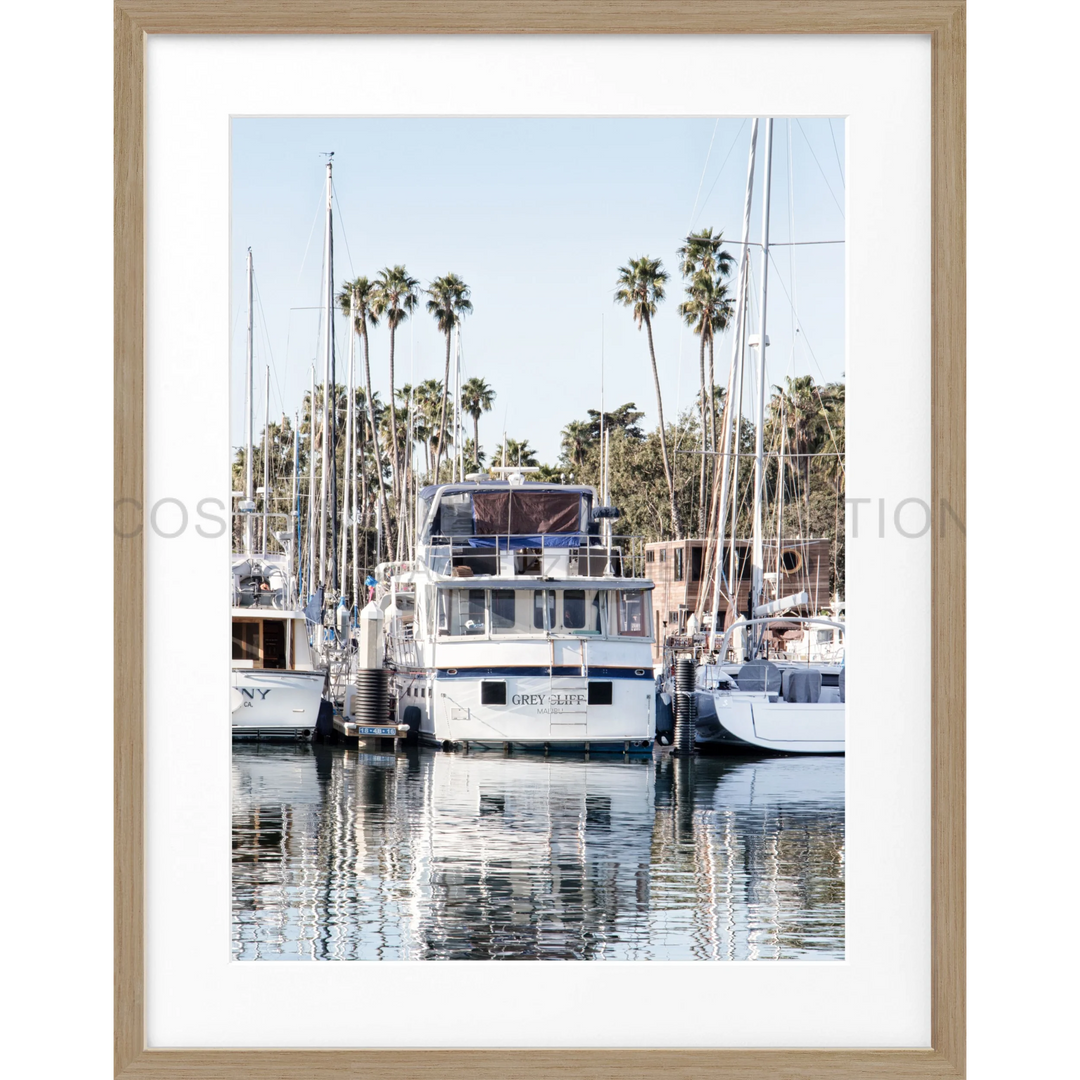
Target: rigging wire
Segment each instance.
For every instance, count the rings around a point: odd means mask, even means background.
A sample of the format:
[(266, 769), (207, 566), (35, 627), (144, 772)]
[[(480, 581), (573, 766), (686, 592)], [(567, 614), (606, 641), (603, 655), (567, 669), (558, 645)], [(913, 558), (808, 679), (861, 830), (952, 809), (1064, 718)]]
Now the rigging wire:
[(282, 410), (284, 410), (284, 395), (282, 389), (281, 380), (267, 330), (267, 324), (265, 310), (259, 289), (258, 274), (252, 273), (256, 303), (261, 316), (259, 324), (263, 339), (266, 345), (270, 361), (270, 366)]
[(842, 217), (844, 217), (844, 211), (842, 206), (837, 198), (827, 177), (807, 136), (800, 120), (796, 118), (796, 122), (803, 137), (830, 193)]
[(832, 124), (832, 118), (829, 118), (828, 125), (842, 183), (846, 187), (846, 181), (843, 167), (839, 153)]
[[(821, 365), (816, 356), (804, 328), (795, 311), (795, 317), (801, 337), (804, 341), (822, 380), (825, 378)], [(834, 433), (821, 394), (819, 386), (815, 385), (814, 389), (819, 401), (830, 437), (833, 445), (837, 445)], [(773, 259), (773, 265), (777, 272), (776, 277), (784, 290), (789, 302), (794, 310), (791, 296), (784, 283), (778, 267)], [(845, 472), (843, 454), (839, 454), (839, 459), (841, 474)]]
[(341, 206), (341, 201), (337, 191), (336, 183), (331, 179), (332, 195), (337, 204), (338, 216), (338, 220), (342, 237), (344, 241), (350, 269), (350, 280), (356, 277), (351, 257)]
[(698, 186), (691, 214), (690, 223), (690, 227), (692, 227), (696, 214), (701, 191), (711, 155), (713, 145), (719, 122), (719, 116), (715, 121), (714, 126)]
[(298, 274), (296, 284), (299, 285), (306, 263), (307, 256), (310, 248), (311, 239), (314, 233), (314, 229), (322, 213), (326, 212), (322, 197), (325, 192), (320, 183), (320, 198), (316, 206), (316, 208), (301, 264)]
[(698, 208), (698, 212), (702, 212), (719, 180), (740, 136), (748, 121), (744, 119), (734, 137), (717, 174), (708, 192)]

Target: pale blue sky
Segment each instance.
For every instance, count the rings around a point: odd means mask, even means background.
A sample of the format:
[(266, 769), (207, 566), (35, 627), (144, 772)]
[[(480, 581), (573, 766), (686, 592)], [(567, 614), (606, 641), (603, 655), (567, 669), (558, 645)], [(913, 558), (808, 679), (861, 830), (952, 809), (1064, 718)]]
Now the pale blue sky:
[[(452, 270), (470, 284), (475, 312), (463, 324), (463, 378), (481, 374), (497, 391), (496, 407), (480, 421), (480, 441), (489, 452), (501, 440), (504, 427), (512, 438), (527, 438), (546, 462), (557, 459), (562, 427), (600, 405), (602, 321), (607, 409), (634, 400), (652, 427), (656, 409), (645, 334), (636, 329), (629, 310), (612, 303), (618, 266), (641, 254), (661, 258), (672, 278), (653, 327), (667, 418), (692, 405), (698, 382), (696, 338), (676, 314), (683, 293), (675, 254), (688, 230), (711, 226), (739, 240), (751, 122), (734, 119), (251, 119), (232, 121), (232, 442), (242, 441), (246, 248), (253, 249), (257, 295), (255, 316), (256, 428), (261, 428), (263, 372), (271, 365), (270, 416), (299, 411), (313, 359), (321, 382), (321, 288), (325, 165), (321, 152), (334, 150), (335, 216), (335, 288), (348, 278), (401, 262), (423, 284)], [(775, 247), (770, 271), (768, 377), (771, 384), (790, 374), (811, 374), (818, 380), (841, 379), (844, 368), (844, 245)], [(844, 239), (844, 124), (840, 119), (777, 120), (774, 127), (771, 241), (798, 241)], [(422, 306), (397, 332), (396, 385), (442, 376), (444, 340)], [(388, 342), (385, 327), (371, 332), (373, 383), (386, 398)], [(751, 240), (759, 242), (764, 128), (761, 124)], [(338, 381), (344, 383), (347, 359), (346, 320), (338, 318)], [(717, 347), (717, 383), (725, 383), (731, 343), (726, 334)], [(793, 350), (792, 309), (786, 293), (797, 297), (800, 331)], [(759, 264), (753, 257), (755, 330)]]

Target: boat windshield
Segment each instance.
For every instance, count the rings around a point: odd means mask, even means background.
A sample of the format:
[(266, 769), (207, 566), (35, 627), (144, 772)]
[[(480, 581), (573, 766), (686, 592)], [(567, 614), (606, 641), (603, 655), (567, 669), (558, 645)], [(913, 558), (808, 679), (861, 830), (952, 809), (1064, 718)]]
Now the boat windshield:
[(438, 618), (438, 636), (462, 637), (482, 635), (528, 637), (550, 634), (587, 635), (650, 638), (645, 591), (618, 589), (472, 589), (439, 589)]

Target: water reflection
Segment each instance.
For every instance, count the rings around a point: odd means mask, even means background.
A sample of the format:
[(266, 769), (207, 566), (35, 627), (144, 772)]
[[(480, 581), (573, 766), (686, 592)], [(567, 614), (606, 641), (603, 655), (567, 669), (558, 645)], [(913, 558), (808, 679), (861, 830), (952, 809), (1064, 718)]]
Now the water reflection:
[(730, 761), (718, 759), (591, 760), (415, 751), (397, 757), (332, 748), (257, 745), (233, 750), (233, 955), (239, 959), (843, 959), (844, 929), (844, 760), (831, 757)]

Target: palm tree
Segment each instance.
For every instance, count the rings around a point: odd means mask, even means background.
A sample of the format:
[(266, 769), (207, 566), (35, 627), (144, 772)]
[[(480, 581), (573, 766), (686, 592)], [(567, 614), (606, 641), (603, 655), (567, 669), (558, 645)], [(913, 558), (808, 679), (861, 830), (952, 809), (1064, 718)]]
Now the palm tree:
[(437, 479), (434, 468), (433, 457), (434, 444), (436, 440), (442, 393), (442, 385), (437, 379), (427, 379), (416, 388), (414, 400), (415, 417), (414, 422), (417, 426), (417, 441), (423, 441), (428, 472), (433, 482)]
[(485, 456), (482, 450), (478, 448), (473, 439), (466, 439), (463, 448), (463, 455), (465, 460), (473, 461), (478, 469), (482, 468), (483, 462)]
[(564, 459), (570, 464), (580, 468), (584, 464), (588, 450), (593, 445), (592, 426), (588, 421), (575, 420), (568, 423), (561, 432), (562, 438), (561, 448)]
[(465, 315), (472, 312), (473, 308), (469, 299), (470, 289), (456, 274), (450, 273), (431, 282), (427, 290), (429, 298), (426, 304), (427, 310), (435, 317), (438, 328), (446, 336), (446, 348), (441, 417), (439, 425), (439, 440), (436, 452), (435, 468), (437, 474), (444, 444), (443, 434), (446, 427), (446, 414), (450, 372), (451, 342), (452, 331)]
[[(527, 440), (519, 441), (508, 437), (505, 441), (505, 461), (508, 466), (535, 467), (539, 465), (535, 449), (530, 447)], [(493, 453), (492, 459), (493, 463), (502, 466), (504, 459), (504, 445), (498, 445)]]
[[(389, 351), (389, 400), (390, 444), (396, 449), (398, 445), (396, 426), (397, 420), (397, 410), (392, 406), (395, 398), (394, 379), (395, 337), (397, 328), (414, 310), (418, 302), (419, 281), (410, 276), (403, 265), (383, 268), (377, 276), (373, 289), (371, 305), (376, 317), (385, 315), (390, 334)], [(399, 513), (401, 495), (397, 455), (396, 451), (392, 458), (393, 486)]]
[(700, 269), (722, 277), (728, 275), (735, 264), (735, 259), (722, 246), (724, 241), (722, 231), (714, 235), (711, 228), (706, 228), (698, 233), (691, 233), (677, 253), (681, 260), (680, 271), (683, 277), (692, 278)]
[[(700, 378), (699, 407), (701, 431), (701, 454), (699, 485), (699, 535), (704, 536), (706, 508), (706, 452), (710, 446), (715, 449), (715, 392), (712, 362), (712, 342), (714, 331), (726, 327), (732, 313), (732, 304), (725, 285), (709, 269), (700, 268), (692, 277), (686, 287), (687, 299), (680, 304), (678, 309), (684, 320), (699, 336), (699, 366)], [(706, 383), (705, 354), (707, 343), (710, 351), (709, 379)]]
[(619, 268), (615, 301), (631, 308), (639, 331), (643, 324), (646, 329), (658, 408), (661, 451), (668, 491), (672, 528), (675, 538), (680, 540), (682, 533), (676, 500), (674, 481), (668, 455), (661, 392), (656, 361), (651, 322), (660, 301), (664, 299), (664, 285), (669, 275), (662, 269), (661, 260), (644, 256), (629, 260), (628, 265)]
[(473, 418), (474, 434), (472, 442), (473, 450), (472, 458), (479, 469), (481, 462), (481, 453), (478, 440), (478, 422), (482, 413), (491, 411), (496, 395), (495, 391), (480, 377), (472, 377), (461, 387), (461, 407)]
[[(677, 252), (681, 260), (680, 269), (682, 276), (692, 282), (687, 288), (687, 294), (691, 293), (693, 281), (701, 271), (710, 276), (714, 292), (726, 300), (727, 310), (709, 326), (708, 342), (709, 356), (709, 378), (710, 396), (714, 384), (713, 331), (725, 329), (731, 316), (730, 303), (723, 282), (736, 264), (736, 260), (723, 246), (723, 233), (719, 230), (714, 236), (711, 227), (691, 234)], [(715, 449), (715, 415), (710, 420), (710, 442)]]
[[(378, 438), (375, 434), (377, 430), (377, 423), (374, 411), (375, 401), (371, 388), (368, 327), (377, 325), (378, 315), (373, 306), (375, 286), (367, 277), (361, 276), (350, 282), (346, 281), (338, 295), (338, 301), (344, 312), (353, 318), (353, 331), (359, 333), (363, 347), (364, 385), (363, 391), (370, 429), (372, 433), (380, 504), (383, 521), (389, 525), (389, 517)], [(376, 562), (381, 558), (381, 553), (376, 550)]]
[(774, 395), (770, 403), (771, 419), (774, 425), (778, 424), (785, 430), (789, 445), (796, 460), (795, 474), (802, 474), (803, 494), (809, 516), (810, 472), (810, 454), (826, 427), (826, 418), (820, 397), (811, 375), (786, 377), (786, 387), (774, 386)]

